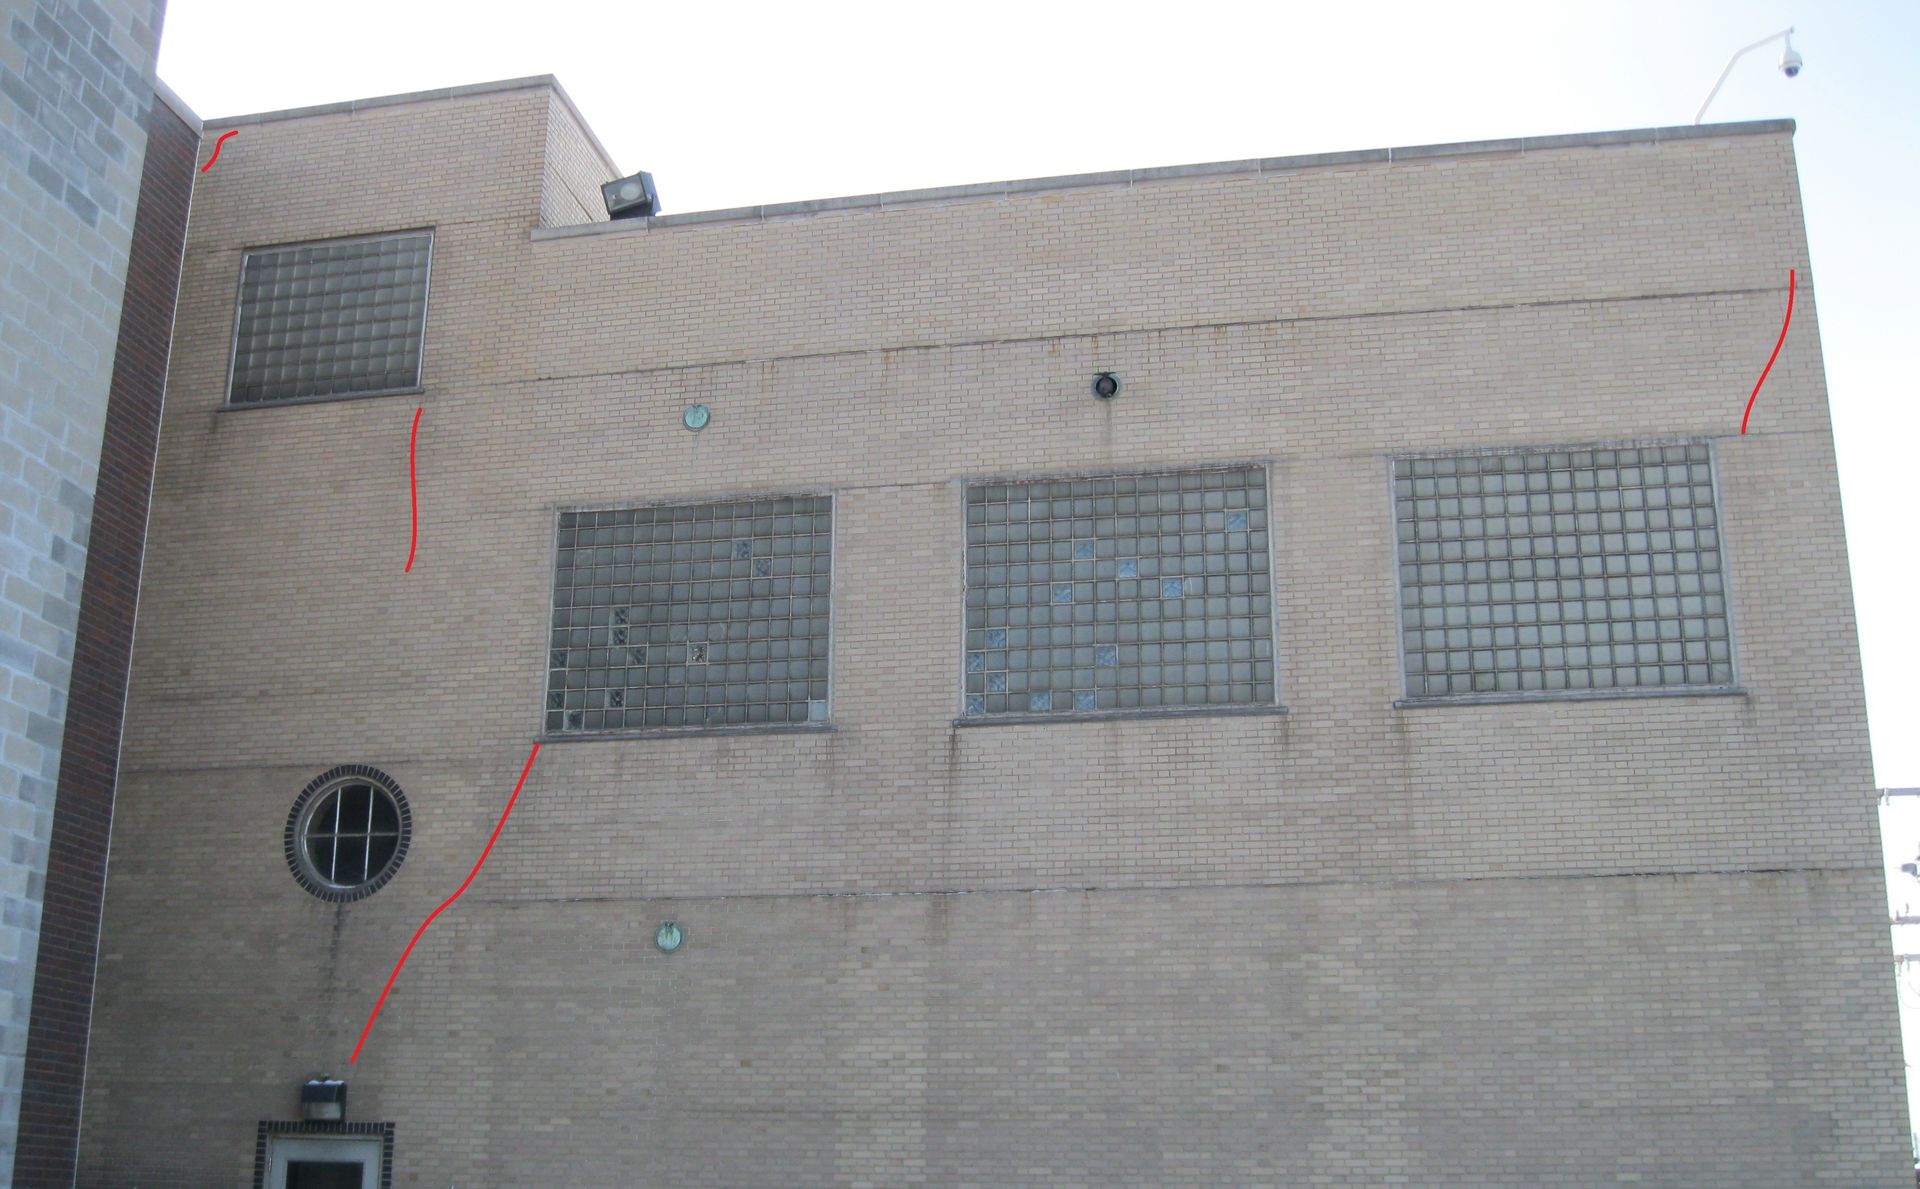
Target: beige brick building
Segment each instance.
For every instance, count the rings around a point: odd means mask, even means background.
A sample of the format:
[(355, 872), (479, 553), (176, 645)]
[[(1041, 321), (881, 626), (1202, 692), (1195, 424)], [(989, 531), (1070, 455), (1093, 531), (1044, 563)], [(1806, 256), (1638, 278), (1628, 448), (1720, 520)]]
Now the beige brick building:
[[(331, 1074), (398, 1186), (1907, 1184), (1904, 1102), (1857, 645), (1791, 123), (1723, 125), (1241, 162), (606, 222), (596, 188), (617, 173), (551, 78), (249, 117), (194, 193), (134, 661), (82, 1137), (82, 1185), (245, 1185), (293, 1158), (300, 1083)], [(402, 294), (361, 339), (407, 366), (408, 285), (427, 292), (418, 382), (371, 400), (328, 400), (299, 277), (328, 259)], [(536, 740), (543, 747), (485, 869), (421, 938), (356, 1063), (347, 1060), (400, 951), (480, 856)], [(1742, 436), (1741, 411), (1783, 319), (1790, 268), (1799, 277), (1790, 334)], [(418, 545), (410, 572), (409, 438), (417, 408)]]

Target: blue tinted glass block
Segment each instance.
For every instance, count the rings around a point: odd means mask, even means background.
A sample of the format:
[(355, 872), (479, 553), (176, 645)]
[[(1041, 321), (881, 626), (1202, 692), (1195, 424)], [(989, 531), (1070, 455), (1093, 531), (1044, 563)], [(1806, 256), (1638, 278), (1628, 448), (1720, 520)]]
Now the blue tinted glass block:
[(991, 693), (1004, 693), (1006, 689), (1006, 672), (992, 672), (987, 674), (986, 681), (986, 690)]
[(986, 633), (986, 646), (990, 649), (1002, 649), (1006, 647), (1006, 629), (988, 629)]
[(984, 670), (985, 662), (984, 652), (971, 652), (966, 655), (966, 672), (979, 672)]
[(1095, 552), (1094, 542), (1087, 540), (1075, 541), (1074, 550), (1074, 556), (1076, 560), (1090, 560), (1094, 558)]
[(1090, 711), (1096, 709), (1096, 694), (1092, 691), (1076, 691), (1074, 695), (1074, 707), (1076, 711)]
[(759, 558), (752, 561), (752, 572), (755, 577), (769, 577), (772, 572), (772, 558)]
[(1044, 692), (1031, 692), (1029, 698), (1029, 711), (1051, 711), (1051, 691)]
[(1096, 647), (1095, 654), (1095, 662), (1098, 667), (1114, 667), (1117, 663), (1117, 648), (1111, 644)]
[(1226, 526), (1229, 531), (1245, 531), (1248, 527), (1248, 514), (1244, 511), (1230, 511), (1227, 516)]
[(985, 710), (984, 695), (969, 695), (966, 700), (966, 714), (971, 715), (983, 714)]
[(1136, 578), (1138, 573), (1137, 559), (1131, 558), (1120, 559), (1118, 566), (1118, 576), (1122, 578)]
[(1162, 580), (1162, 598), (1182, 597), (1184, 587), (1183, 578), (1168, 578)]
[(1052, 583), (1051, 601), (1055, 604), (1066, 604), (1072, 602), (1073, 594), (1073, 587), (1071, 583)]
[(746, 560), (752, 556), (752, 546), (750, 540), (739, 540), (734, 542), (733, 553), (734, 558), (738, 560)]

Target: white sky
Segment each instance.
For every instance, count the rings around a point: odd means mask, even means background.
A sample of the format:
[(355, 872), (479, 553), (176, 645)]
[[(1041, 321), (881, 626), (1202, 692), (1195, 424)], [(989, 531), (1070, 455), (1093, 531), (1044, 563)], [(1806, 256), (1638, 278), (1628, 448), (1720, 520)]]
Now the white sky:
[[(623, 171), (652, 171), (668, 213), (927, 186), (1252, 157), (1687, 123), (1733, 50), (1792, 24), (1806, 69), (1790, 83), (1776, 70), (1777, 46), (1743, 57), (1707, 116), (1712, 121), (1793, 116), (1840, 467), (1879, 786), (1920, 786), (1920, 625), (1914, 491), (1901, 476), (1914, 463), (1920, 419), (1912, 354), (1920, 347), (1920, 3), (1749, 2), (1429, 3), (931, 4), (692, 4), (383, 0), (282, 4), (253, 0), (170, 0), (158, 72), (204, 118), (544, 73), (558, 76)], [(1888, 850), (1900, 862), (1920, 852), (1920, 807), (1887, 815)], [(1920, 883), (1896, 875), (1893, 899), (1920, 904)], [(1751, 387), (1727, 394), (1732, 427)], [(1753, 414), (1764, 425), (1765, 390)]]

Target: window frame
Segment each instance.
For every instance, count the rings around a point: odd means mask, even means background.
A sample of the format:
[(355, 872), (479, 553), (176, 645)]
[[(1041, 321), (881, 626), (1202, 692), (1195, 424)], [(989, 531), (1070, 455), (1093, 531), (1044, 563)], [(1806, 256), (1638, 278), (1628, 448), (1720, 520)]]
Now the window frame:
[[(240, 264), (234, 284), (233, 315), (229, 346), (229, 362), (219, 408), (223, 410), (245, 410), (374, 398), (424, 392), (426, 350), (431, 307), (431, 291), (437, 235), (437, 227), (426, 226), (242, 247)], [(237, 366), (238, 334), (241, 323), (248, 261), (253, 255), (315, 246), (373, 241), (422, 234), (427, 236), (426, 280), (423, 286), (419, 353), (412, 384), (371, 391), (312, 395), (269, 400), (238, 402), (233, 401), (233, 381)]]
[(771, 735), (831, 733), (838, 729), (834, 716), (837, 686), (837, 602), (841, 545), (839, 496), (835, 489), (799, 488), (768, 491), (732, 492), (653, 499), (560, 504), (552, 509), (548, 557), (546, 569), (547, 611), (541, 623), (537, 656), (545, 658), (551, 649), (551, 636), (557, 604), (553, 577), (558, 573), (562, 516), (571, 514), (681, 508), (720, 503), (744, 503), (780, 499), (824, 499), (828, 501), (829, 533), (826, 655), (828, 664), (825, 718), (800, 722), (670, 725), (551, 731), (546, 727), (549, 665), (541, 664), (536, 707), (537, 718), (533, 738), (538, 743), (596, 742), (733, 735)]
[[(333, 904), (363, 900), (390, 884), (404, 864), (411, 844), (412, 822), (411, 807), (401, 787), (385, 772), (364, 764), (342, 764), (323, 772), (307, 783), (293, 802), (284, 832), (283, 845), (285, 859), (296, 883), (310, 895)], [(321, 801), (349, 784), (367, 784), (391, 797), (399, 820), (395, 851), (376, 876), (370, 872), (367, 880), (357, 885), (341, 885), (320, 875), (308, 855), (304, 828)]]
[[(1391, 634), (1397, 692), (1390, 705), (1397, 710), (1458, 706), (1551, 702), (1608, 701), (1665, 698), (1748, 696), (1742, 675), (1732, 576), (1733, 566), (1716, 440), (1707, 434), (1600, 440), (1569, 444), (1540, 444), (1409, 449), (1383, 452), (1388, 575), (1393, 591)], [(1721, 558), (1720, 570), (1726, 606), (1729, 682), (1717, 685), (1640, 686), (1553, 690), (1497, 691), (1439, 695), (1411, 694), (1404, 642), (1405, 620), (1394, 468), (1398, 462), (1420, 459), (1439, 459), (1657, 448), (1703, 445), (1708, 453)]]
[[(959, 727), (1029, 726), (1165, 718), (1287, 715), (1277, 568), (1278, 519), (1274, 497), (1274, 462), (1270, 459), (1237, 459), (1180, 466), (1153, 466), (1131, 469), (967, 476), (952, 481), (958, 497), (956, 550), (959, 567), (958, 602), (952, 726)], [(969, 590), (967, 568), (967, 492), (973, 487), (1112, 479), (1134, 479), (1247, 470), (1260, 470), (1267, 501), (1267, 574), (1269, 582), (1268, 637), (1273, 653), (1273, 701), (1253, 704), (1189, 705), (968, 715), (966, 711), (967, 597)]]

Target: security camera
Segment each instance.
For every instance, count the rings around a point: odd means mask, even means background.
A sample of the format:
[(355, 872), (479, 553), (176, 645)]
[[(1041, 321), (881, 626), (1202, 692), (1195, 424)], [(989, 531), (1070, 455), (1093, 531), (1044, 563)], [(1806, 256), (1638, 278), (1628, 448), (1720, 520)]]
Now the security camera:
[(1803, 66), (1803, 60), (1800, 54), (1792, 48), (1788, 41), (1779, 64), (1779, 68), (1788, 79), (1796, 78)]

